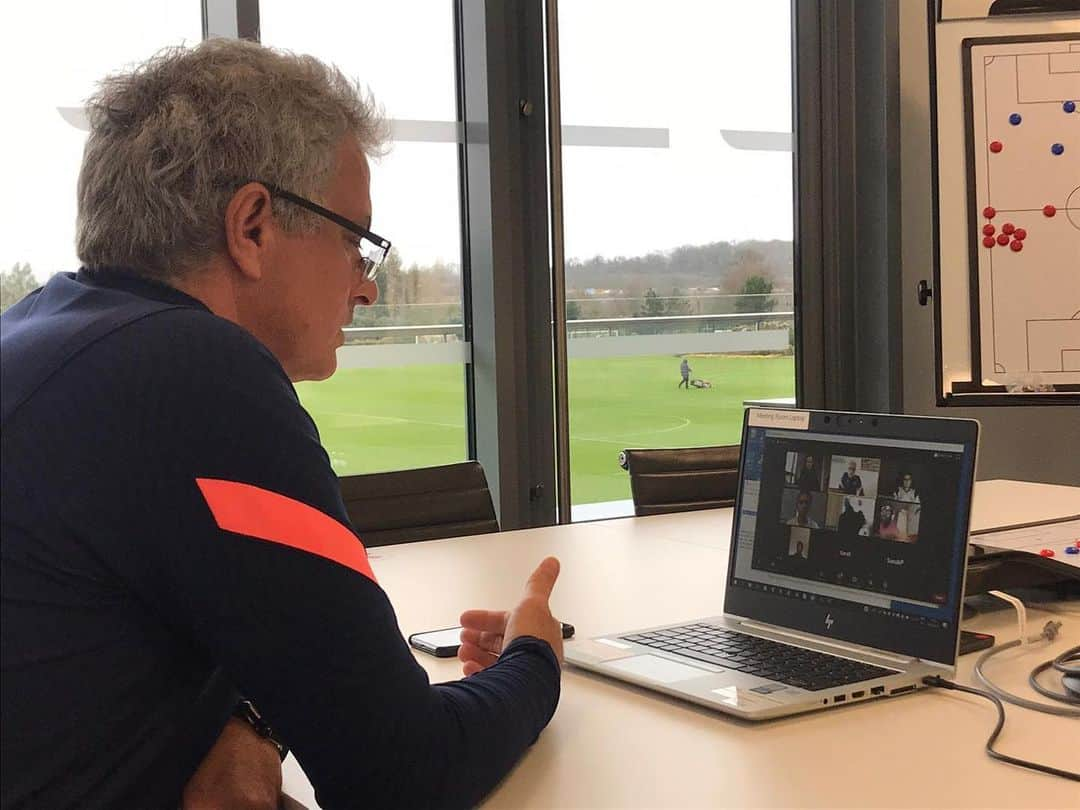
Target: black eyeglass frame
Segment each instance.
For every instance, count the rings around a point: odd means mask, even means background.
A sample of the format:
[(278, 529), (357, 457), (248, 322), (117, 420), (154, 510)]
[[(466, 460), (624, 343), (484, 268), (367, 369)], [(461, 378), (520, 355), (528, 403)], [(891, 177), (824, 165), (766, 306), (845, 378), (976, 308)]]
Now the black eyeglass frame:
[(378, 274), (378, 269), (385, 260), (391, 247), (391, 242), (349, 219), (306, 198), (288, 191), (268, 182), (255, 180), (268, 190), (272, 197), (279, 197), (297, 205), (323, 217), (356, 235), (366, 239), (382, 250), (382, 256), (376, 261), (368, 257), (363, 257), (369, 264), (368, 268), (363, 273), (368, 280), (374, 280)]

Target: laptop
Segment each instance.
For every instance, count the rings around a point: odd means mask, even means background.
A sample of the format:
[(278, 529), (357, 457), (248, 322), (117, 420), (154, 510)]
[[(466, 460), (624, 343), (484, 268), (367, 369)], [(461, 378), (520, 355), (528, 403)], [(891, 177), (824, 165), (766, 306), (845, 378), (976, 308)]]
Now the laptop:
[(955, 672), (978, 432), (975, 420), (801, 410), (749, 408), (744, 415), (739, 476), (721, 615), (614, 633), (566, 644), (565, 658), (573, 665), (750, 720), (760, 720), (917, 691), (927, 675), (951, 676)]

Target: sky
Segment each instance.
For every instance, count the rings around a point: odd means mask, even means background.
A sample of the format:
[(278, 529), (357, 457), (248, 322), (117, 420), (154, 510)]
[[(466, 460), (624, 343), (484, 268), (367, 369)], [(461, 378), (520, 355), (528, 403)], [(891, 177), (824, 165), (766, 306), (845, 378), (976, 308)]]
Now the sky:
[[(669, 148), (566, 147), (563, 154), (565, 239), (568, 258), (629, 256), (681, 246), (734, 239), (792, 239), (791, 153), (735, 150), (721, 139), (721, 129), (791, 132), (790, 0), (667, 0), (559, 0), (562, 117), (565, 125), (665, 128), (669, 133)], [(62, 119), (58, 107), (80, 107), (96, 80), (168, 45), (193, 44), (201, 38), (200, 0), (61, 0), (60, 4), (18, 3), (5, 10), (6, 47), (0, 51), (0, 98), (6, 123), (0, 132), (0, 171), (7, 193), (0, 196), (0, 269), (29, 260), (40, 280), (52, 272), (74, 269), (75, 187), (85, 134)], [(452, 16), (450, 0), (302, 0), (260, 0), (262, 42), (316, 55), (369, 85), (390, 118), (446, 121), (455, 118)], [(456, 150), (453, 144), (402, 142), (372, 167), (373, 230), (394, 242), (405, 263), (460, 262)]]

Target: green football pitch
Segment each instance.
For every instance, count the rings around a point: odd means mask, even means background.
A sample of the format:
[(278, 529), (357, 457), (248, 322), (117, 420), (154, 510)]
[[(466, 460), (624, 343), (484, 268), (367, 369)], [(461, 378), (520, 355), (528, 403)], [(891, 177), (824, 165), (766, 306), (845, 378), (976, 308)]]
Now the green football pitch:
[[(578, 504), (630, 498), (627, 474), (617, 465), (618, 452), (627, 447), (690, 446), (739, 442), (744, 399), (794, 396), (793, 358), (789, 357), (750, 357), (710, 356), (690, 357), (693, 377), (711, 381), (711, 389), (679, 389), (679, 357), (649, 356), (643, 357), (572, 360), (569, 368), (572, 501)], [(464, 379), (461, 366), (437, 365), (339, 370), (329, 381), (297, 385), (301, 400), (318, 424), (323, 443), (339, 476), (463, 461), (466, 455)]]

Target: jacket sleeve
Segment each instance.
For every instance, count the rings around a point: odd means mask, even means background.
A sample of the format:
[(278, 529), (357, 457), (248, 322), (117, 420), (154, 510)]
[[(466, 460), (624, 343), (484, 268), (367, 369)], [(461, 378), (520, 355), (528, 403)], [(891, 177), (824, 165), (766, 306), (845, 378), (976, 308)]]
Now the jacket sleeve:
[(335, 476), (315, 428), (277, 362), (247, 332), (203, 313), (182, 312), (163, 315), (172, 321), (168, 340), (152, 340), (142, 348), (142, 366), (158, 369), (146, 377), (138, 412), (151, 415), (132, 427), (143, 469), (127, 483), (139, 492), (138, 528), (151, 540), (142, 546), (159, 584), (153, 597), (165, 620), (223, 668), (283, 737), (310, 779), (322, 806), (469, 806), (478, 802), (509, 770), (551, 719), (559, 698), (560, 667), (548, 643), (525, 637), (510, 645), (495, 665), (463, 681), (432, 685), (404, 642), (392, 606), (369, 568), (363, 547), (350, 528)]

